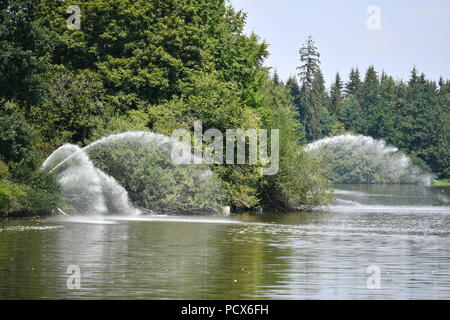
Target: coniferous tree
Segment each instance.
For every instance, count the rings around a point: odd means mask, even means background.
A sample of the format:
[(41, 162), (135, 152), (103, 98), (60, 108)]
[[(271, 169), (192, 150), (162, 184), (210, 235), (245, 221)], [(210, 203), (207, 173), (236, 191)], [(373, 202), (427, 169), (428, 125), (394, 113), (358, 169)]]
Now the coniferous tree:
[(339, 73), (337, 73), (335, 78), (335, 82), (332, 84), (330, 92), (330, 100), (329, 109), (330, 113), (336, 117), (339, 115), (342, 99), (342, 92), (343, 86)]
[(350, 95), (342, 100), (342, 105), (338, 120), (343, 123), (346, 129), (356, 134), (359, 134), (364, 132), (365, 125), (364, 116), (363, 112), (360, 106), (358, 99), (354, 95)]
[(359, 101), (361, 101), (362, 82), (360, 76), (360, 74), (358, 68), (352, 68), (352, 69), (349, 76), (349, 81), (346, 83), (344, 92), (346, 97), (350, 96), (348, 95), (353, 95), (358, 98)]
[(365, 116), (365, 128), (364, 133), (372, 136), (376, 136), (376, 128), (375, 130), (376, 122), (376, 109), (378, 105), (379, 101), (379, 81), (378, 76), (373, 66), (370, 66), (367, 71), (364, 80), (362, 93), (363, 95), (363, 105), (362, 105)]
[(363, 106), (365, 110), (368, 110), (374, 106), (378, 100), (379, 92), (379, 81), (377, 73), (372, 65), (367, 70), (365, 77), (363, 85), (363, 94), (364, 102)]
[(301, 65), (302, 66), (298, 67), (301, 84), (300, 94), (301, 98), (300, 113), (304, 115), (304, 125), (308, 141), (312, 141), (321, 137), (322, 133), (320, 125), (320, 110), (321, 104), (323, 105), (322, 95), (323, 77), (320, 71), (320, 55), (311, 36), (310, 35), (305, 45), (299, 50)]
[(314, 139), (320, 138), (324, 135), (328, 135), (331, 131), (333, 124), (337, 121), (335, 116), (329, 112), (330, 99), (327, 92), (325, 87), (325, 83), (322, 72), (321, 73), (320, 69), (315, 73), (313, 81), (312, 90), (314, 97), (313, 101), (314, 105), (312, 110), (318, 111), (318, 115), (316, 117), (319, 121), (319, 127), (320, 131), (316, 133), (318, 136)]
[(360, 83), (357, 69), (352, 70), (349, 81), (346, 85), (344, 97), (338, 119), (344, 124), (346, 129), (355, 133), (369, 135), (375, 138), (381, 138), (410, 155), (414, 163), (428, 170), (435, 172), (439, 177), (450, 177), (450, 82), (440, 79), (437, 83), (427, 80), (424, 74), (419, 74), (416, 67), (412, 69), (410, 79), (406, 82), (401, 81), (397, 82), (383, 72), (379, 79), (374, 68), (370, 67), (367, 71), (364, 82)]
[(295, 108), (298, 114), (299, 120), (301, 120), (304, 126), (304, 120), (305, 116), (304, 111), (301, 107), (301, 100), (300, 96), (301, 92), (300, 87), (297, 80), (295, 76), (290, 76), (286, 82), (286, 87), (291, 96), (292, 97)]
[(317, 98), (316, 94), (311, 90), (301, 90), (301, 103), (303, 111), (305, 115), (305, 121), (304, 119), (306, 135), (308, 141), (313, 141), (322, 137), (322, 133), (320, 121), (320, 108), (318, 108), (318, 104), (315, 99)]
[(314, 101), (316, 109), (320, 108), (321, 107), (327, 107), (328, 96), (326, 90), (324, 78), (322, 73), (320, 69), (319, 69), (315, 72), (312, 85), (312, 91), (314, 95)]
[(299, 71), (299, 75), (302, 87), (307, 87), (305, 88), (311, 89), (315, 73), (319, 70), (320, 60), (320, 55), (313, 39), (311, 35), (310, 35), (305, 45), (300, 48), (299, 52), (300, 56), (301, 66), (297, 68)]
[(438, 82), (439, 86), (439, 89), (442, 89), (444, 87), (445, 83), (441, 75)]
[(275, 86), (278, 86), (283, 83), (282, 82), (280, 79), (276, 69), (274, 71), (273, 78), (273, 82)]
[(419, 76), (418, 78), (418, 73), (416, 67), (417, 66), (414, 66), (411, 72), (411, 76), (408, 84), (409, 84), (410, 88), (411, 87), (417, 83)]
[[(375, 108), (372, 108), (368, 115), (369, 121), (371, 123), (370, 132), (373, 137), (378, 138), (389, 137), (392, 136), (393, 124), (393, 110), (395, 102), (396, 96), (395, 88), (396, 86), (395, 82), (392, 77), (388, 76), (383, 72), (381, 76), (380, 82), (379, 97), (378, 103)], [(387, 138), (388, 142), (390, 142), (388, 138)]]
[(436, 160), (434, 154), (435, 148), (443, 142), (438, 140), (442, 134), (441, 129), (446, 128), (442, 126), (441, 119), (443, 118), (436, 94), (437, 90), (435, 83), (426, 80), (423, 73), (419, 75), (415, 66), (411, 73), (411, 78), (409, 82), (406, 109), (406, 116), (402, 120), (403, 137), (406, 142), (406, 148), (414, 156), (423, 160), (435, 171), (437, 171), (436, 164)]

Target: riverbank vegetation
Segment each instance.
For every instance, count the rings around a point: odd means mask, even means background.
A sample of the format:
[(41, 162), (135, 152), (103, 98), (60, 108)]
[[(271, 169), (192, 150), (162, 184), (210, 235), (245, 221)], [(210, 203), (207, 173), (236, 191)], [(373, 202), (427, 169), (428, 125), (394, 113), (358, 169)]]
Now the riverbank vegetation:
[(170, 135), (175, 128), (191, 128), (194, 120), (202, 121), (204, 130), (215, 128), (224, 131), (229, 128), (281, 128), (281, 157), (280, 174), (273, 177), (261, 177), (258, 167), (245, 165), (216, 166), (212, 168), (220, 179), (229, 204), (235, 209), (262, 206), (279, 208), (304, 208), (328, 202), (332, 196), (330, 184), (324, 177), (320, 164), (309, 158), (299, 144), (304, 141), (304, 131), (288, 91), (275, 85), (263, 63), (268, 54), (266, 43), (253, 34), (244, 35), (245, 14), (232, 8), (224, 1), (198, 0), (194, 1), (138, 0), (77, 1), (70, 4), (80, 7), (81, 29), (67, 28), (68, 4), (54, 0), (13, 0), (1, 2), (0, 10), (0, 102), (1, 146), (0, 159), (5, 172), (0, 185), (3, 213), (24, 211), (37, 212), (50, 211), (58, 202), (56, 178), (39, 171), (40, 165), (51, 152), (64, 143), (71, 143), (83, 146), (105, 135), (130, 130), (147, 130)]
[[(177, 128), (191, 129), (195, 120), (203, 121), (203, 131), (213, 127), (223, 131), (229, 128), (280, 128), (280, 170), (277, 175), (261, 177), (257, 166), (242, 165), (212, 166), (213, 170), (221, 181), (227, 203), (235, 209), (247, 209), (259, 206), (280, 209), (302, 209), (326, 203), (333, 197), (326, 169), (303, 150), (302, 145), (325, 136), (353, 132), (384, 139), (412, 156), (416, 163), (433, 171), (441, 178), (450, 177), (450, 82), (441, 79), (438, 83), (428, 80), (414, 68), (409, 82), (397, 81), (384, 73), (378, 74), (373, 67), (369, 68), (363, 81), (357, 69), (352, 70), (348, 82), (344, 82), (338, 73), (330, 91), (326, 89), (320, 67), (320, 55), (312, 38), (301, 48), (298, 75), (284, 82), (262, 64), (268, 55), (268, 45), (254, 34), (244, 35), (245, 14), (232, 8), (226, 1), (193, 0), (120, 0), (72, 1), (80, 10), (80, 28), (68, 28), (68, 3), (55, 0), (7, 0), (0, 4), (0, 162), (0, 212), (49, 213), (59, 202), (57, 178), (40, 171), (40, 165), (49, 154), (65, 142), (84, 146), (106, 135), (125, 131), (146, 130), (169, 135)], [(159, 201), (157, 194), (152, 194), (152, 201)], [(133, 200), (139, 194), (129, 194)]]
[(448, 179), (443, 179), (439, 180), (435, 180), (432, 182), (432, 186), (442, 186), (440, 187), (446, 186), (450, 186), (450, 180)]
[(383, 139), (390, 145), (409, 155), (415, 165), (442, 178), (450, 178), (450, 81), (440, 78), (437, 82), (428, 79), (414, 67), (408, 81), (397, 81), (383, 71), (378, 73), (373, 66), (369, 67), (363, 76), (357, 68), (351, 69), (347, 83), (343, 80), (338, 72), (329, 91), (325, 89), (324, 81), (320, 68), (320, 54), (311, 36), (300, 50), (301, 66), (299, 71), (300, 83), (296, 77), (291, 77), (282, 85), (289, 89), (302, 123), (305, 129), (306, 137), (310, 142), (325, 137), (348, 132), (369, 136), (375, 139)]
[(11, 215), (16, 216), (47, 215), (51, 213), (57, 206), (60, 200), (59, 185), (55, 176), (49, 174), (41, 171), (37, 171), (28, 178), (18, 183), (12, 181), (6, 165), (0, 161), (0, 216), (7, 216)]

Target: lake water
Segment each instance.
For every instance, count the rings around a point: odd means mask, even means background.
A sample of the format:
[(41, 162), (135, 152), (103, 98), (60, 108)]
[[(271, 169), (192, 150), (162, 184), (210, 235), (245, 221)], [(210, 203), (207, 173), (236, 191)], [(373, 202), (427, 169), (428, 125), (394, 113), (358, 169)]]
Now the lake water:
[[(366, 186), (348, 185), (336, 187), (337, 200), (331, 205), (315, 212), (282, 214), (268, 213), (258, 214), (250, 213), (229, 217), (180, 217), (146, 216), (137, 218), (117, 217), (55, 217), (43, 219), (0, 221), (0, 299), (116, 299), (253, 299), (257, 298), (280, 299), (450, 299), (450, 189), (412, 186)], [(79, 271), (80, 288), (68, 289), (67, 282), (70, 275), (69, 287), (73, 287)]]

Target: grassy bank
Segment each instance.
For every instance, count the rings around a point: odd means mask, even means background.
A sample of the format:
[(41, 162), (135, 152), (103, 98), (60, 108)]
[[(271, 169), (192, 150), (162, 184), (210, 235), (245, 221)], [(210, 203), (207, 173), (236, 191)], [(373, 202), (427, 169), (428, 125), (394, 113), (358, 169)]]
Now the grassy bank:
[(39, 170), (25, 174), (20, 179), (9, 172), (8, 167), (4, 163), (0, 161), (0, 218), (21, 217), (44, 216), (51, 214), (52, 210), (56, 207), (60, 200), (60, 187), (55, 175), (49, 174)]
[(438, 180), (433, 180), (432, 185), (433, 186), (450, 186), (450, 179), (442, 179)]

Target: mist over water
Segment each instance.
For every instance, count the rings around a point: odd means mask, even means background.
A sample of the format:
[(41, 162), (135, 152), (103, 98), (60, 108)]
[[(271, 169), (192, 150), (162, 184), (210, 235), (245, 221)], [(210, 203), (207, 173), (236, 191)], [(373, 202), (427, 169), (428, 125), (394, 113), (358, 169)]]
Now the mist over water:
[(419, 185), (369, 185), (335, 185), (335, 189), (336, 199), (323, 210), (331, 212), (376, 213), (409, 214), (450, 214), (450, 199), (447, 190), (436, 187), (430, 187)]
[(433, 177), (431, 174), (424, 172), (419, 168), (413, 164), (410, 158), (395, 147), (387, 145), (385, 141), (381, 140), (377, 140), (367, 136), (347, 134), (324, 138), (305, 146), (305, 150), (329, 166), (331, 171), (329, 177), (334, 183), (358, 183), (369, 184), (376, 183), (399, 184), (411, 184), (430, 185)]

